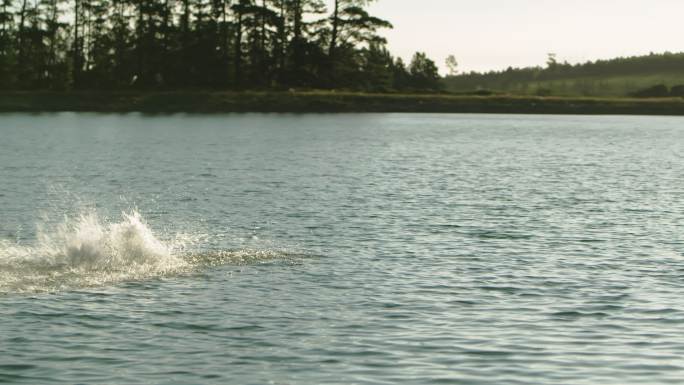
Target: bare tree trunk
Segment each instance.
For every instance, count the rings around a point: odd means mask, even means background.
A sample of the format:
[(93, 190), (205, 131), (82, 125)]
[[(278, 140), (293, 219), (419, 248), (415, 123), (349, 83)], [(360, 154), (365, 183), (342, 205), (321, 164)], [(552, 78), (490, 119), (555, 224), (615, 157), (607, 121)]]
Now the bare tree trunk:
[(190, 31), (190, 7), (189, 0), (182, 0), (183, 6), (183, 13), (181, 17), (181, 21), (182, 44), (182, 48), (184, 57), (184, 61), (187, 54), (187, 49), (189, 48), (190, 36), (189, 37)]
[[(6, 34), (7, 32), (7, 19), (8, 21), (7, 12), (7, 2), (3, 1), (2, 5), (3, 9), (2, 28), (2, 37), (4, 38)], [(4, 51), (4, 46), (3, 48), (3, 53)], [(3, 45), (4, 43), (4, 39), (3, 40)]]
[[(82, 57), (83, 67), (87, 72), (90, 69), (91, 63), (90, 61), (93, 59), (92, 51), (93, 31), (92, 12), (87, 12), (88, 8), (84, 8), (84, 17), (85, 21), (83, 33), (83, 53)], [(86, 2), (88, 4), (92, 7), (92, 3)]]
[(243, 15), (243, 11), (241, 5), (238, 5), (237, 14), (236, 35), (234, 44), (235, 54), (235, 83), (239, 88), (242, 84), (242, 46), (241, 48), (242, 43)]
[(169, 0), (165, 0), (164, 4), (163, 19), (163, 44), (162, 49), (164, 57), (168, 56), (167, 55), (169, 44), (169, 34), (170, 28), (169, 24), (171, 11), (170, 6)]
[(226, 9), (227, 1), (223, 1), (222, 3), (221, 16), (222, 22), (220, 34), (221, 34), (221, 46), (224, 59), (226, 59), (228, 54), (227, 52), (228, 48), (227, 24), (227, 14)]
[(73, 84), (74, 88), (80, 87), (81, 69), (82, 64), (81, 57), (81, 39), (79, 33), (80, 24), (81, 4), (81, 0), (74, 0), (74, 30), (73, 53), (72, 65), (73, 65)]
[(270, 74), (268, 70), (267, 58), (266, 41), (267, 40), (266, 33), (266, 14), (268, 9), (266, 0), (262, 0), (261, 23), (260, 42), (259, 65), (261, 73), (264, 74), (263, 83), (264, 85), (268, 86), (270, 82)]
[(262, 52), (262, 54), (265, 50), (266, 40), (266, 15), (267, 5), (266, 0), (262, 0), (262, 4), (261, 25), (261, 34), (260, 39), (261, 37), (260, 48)]
[(52, 0), (51, 4), (52, 8), (51, 11), (52, 11), (50, 23), (50, 43), (48, 63), (48, 73), (47, 77), (50, 81), (53, 77), (53, 71), (56, 60), (56, 45), (57, 33), (58, 11), (57, 0)]
[(285, 27), (286, 25), (285, 4), (285, 0), (280, 0), (280, 25), (278, 26), (279, 40), (278, 64), (279, 70), (282, 72), (285, 66), (285, 57), (286, 35), (286, 31)]
[(301, 0), (295, 0), (294, 5), (294, 9), (293, 42), (293, 46), (294, 62), (295, 70), (299, 70), (301, 66), (302, 60), (302, 19), (303, 15), (302, 6)]
[(26, 16), (28, 2), (27, 0), (23, 0), (22, 6), (20, 12), (20, 22), (18, 28), (17, 36), (18, 56), (18, 63), (20, 71), (24, 69), (24, 40)]
[(144, 16), (143, 1), (140, 1), (138, 8), (138, 23), (137, 27), (138, 31), (136, 52), (137, 60), (137, 68), (138, 82), (145, 81), (143, 72), (144, 70), (144, 43)]
[(335, 0), (334, 7), (334, 11), (332, 19), (332, 30), (331, 41), (329, 49), (329, 57), (334, 60), (335, 51), (337, 43), (338, 34), (339, 18), (339, 0)]
[(330, 79), (331, 85), (335, 85), (336, 71), (336, 52), (338, 35), (339, 21), (339, 6), (340, 0), (335, 0), (334, 7), (334, 12), (332, 18), (332, 32), (330, 45), (328, 55), (329, 64), (330, 68)]

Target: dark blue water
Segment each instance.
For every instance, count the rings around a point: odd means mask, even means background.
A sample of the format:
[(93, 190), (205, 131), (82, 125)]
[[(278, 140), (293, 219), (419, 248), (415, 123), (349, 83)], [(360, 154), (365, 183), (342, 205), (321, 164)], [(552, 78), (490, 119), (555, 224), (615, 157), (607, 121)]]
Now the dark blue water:
[(680, 383), (684, 377), (684, 119), (661, 117), (593, 117), (477, 115), (259, 115), (169, 116), (58, 114), (54, 115), (0, 115), (0, 382), (33, 384), (82, 383), (133, 384), (653, 384)]

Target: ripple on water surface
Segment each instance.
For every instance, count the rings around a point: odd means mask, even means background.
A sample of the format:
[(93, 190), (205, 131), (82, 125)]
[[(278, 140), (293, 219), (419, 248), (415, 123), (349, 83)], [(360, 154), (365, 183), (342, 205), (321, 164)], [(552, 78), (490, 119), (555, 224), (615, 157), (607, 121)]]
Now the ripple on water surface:
[[(684, 376), (684, 231), (684, 180), (684, 122), (681, 118), (459, 115), (259, 115), (171, 116), (53, 114), (0, 115), (0, 382), (32, 384), (80, 383), (145, 384), (231, 383), (248, 384), (680, 384)], [(47, 222), (34, 232), (34, 218), (44, 211), (70, 217)], [(79, 195), (99, 209), (72, 216), (79, 204)]]

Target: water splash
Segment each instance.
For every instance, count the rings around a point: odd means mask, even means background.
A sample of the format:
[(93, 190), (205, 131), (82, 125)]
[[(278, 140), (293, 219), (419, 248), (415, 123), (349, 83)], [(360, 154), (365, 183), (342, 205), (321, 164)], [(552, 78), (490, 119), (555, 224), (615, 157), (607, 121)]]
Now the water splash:
[(13, 242), (0, 240), (0, 293), (59, 291), (78, 287), (97, 286), (126, 281), (148, 279), (191, 272), (197, 268), (229, 263), (243, 264), (277, 258), (279, 253), (275, 251), (243, 250), (237, 251), (190, 252), (204, 237), (179, 234), (163, 240), (156, 235), (138, 212), (134, 211), (123, 213), (119, 221), (112, 222), (101, 218), (94, 210), (72, 218), (66, 218), (59, 225), (51, 227), (39, 224), (36, 243), (28, 246)]
[(73, 219), (67, 218), (55, 228), (49, 229), (39, 225), (36, 245), (26, 246), (5, 241), (0, 243), (0, 292), (17, 291), (50, 291), (73, 287), (98, 285), (125, 280), (147, 278), (180, 272), (188, 268), (188, 263), (177, 255), (179, 244), (159, 240), (137, 211), (122, 214), (121, 220), (117, 222), (108, 222), (103, 220), (94, 212), (85, 213)]

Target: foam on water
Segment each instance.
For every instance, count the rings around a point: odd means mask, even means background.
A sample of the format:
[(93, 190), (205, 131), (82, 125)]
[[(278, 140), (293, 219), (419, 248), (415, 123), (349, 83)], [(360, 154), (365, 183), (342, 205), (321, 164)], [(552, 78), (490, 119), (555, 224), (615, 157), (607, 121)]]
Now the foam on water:
[(188, 253), (188, 248), (198, 241), (199, 237), (180, 234), (163, 241), (153, 231), (137, 211), (122, 214), (120, 221), (113, 222), (102, 219), (96, 212), (89, 212), (74, 218), (67, 218), (56, 227), (38, 226), (37, 240), (31, 246), (0, 240), (0, 293), (19, 292), (54, 291), (80, 287), (101, 285), (125, 281), (147, 279), (188, 272), (200, 266), (210, 266), (229, 263), (247, 263), (276, 257), (278, 253), (271, 251), (241, 250), (204, 253)]
[(37, 241), (32, 245), (26, 246), (5, 241), (0, 244), (0, 292), (58, 290), (71, 287), (98, 285), (125, 280), (146, 278), (179, 272), (188, 268), (188, 263), (177, 255), (183, 245), (174, 241), (164, 242), (157, 238), (153, 232), (137, 211), (122, 214), (121, 221), (109, 222), (103, 220), (94, 212), (85, 213), (75, 218), (67, 218), (55, 228), (38, 227)]

